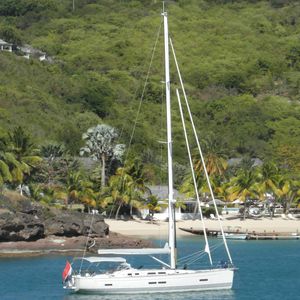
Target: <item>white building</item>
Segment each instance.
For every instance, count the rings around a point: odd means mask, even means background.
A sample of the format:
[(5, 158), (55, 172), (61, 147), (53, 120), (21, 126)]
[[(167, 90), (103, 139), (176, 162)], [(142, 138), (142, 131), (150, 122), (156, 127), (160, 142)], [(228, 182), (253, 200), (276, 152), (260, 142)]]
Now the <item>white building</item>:
[[(180, 220), (193, 219), (200, 218), (200, 216), (197, 209), (197, 205), (195, 200), (191, 199), (186, 199), (184, 195), (180, 193), (174, 188), (174, 199), (178, 202), (184, 205), (175, 208), (175, 214), (176, 220)], [(157, 196), (161, 209), (159, 212), (155, 212), (153, 215), (154, 220), (158, 220), (165, 221), (168, 219), (168, 186), (150, 186), (151, 195)], [(140, 212), (143, 219), (147, 218), (150, 214), (149, 209), (141, 209)]]
[(13, 45), (4, 41), (5, 40), (0, 39), (0, 51), (5, 51), (12, 52), (12, 47)]
[(31, 46), (27, 44), (23, 45), (24, 46), (19, 47), (19, 50), (24, 53), (24, 58), (28, 58), (27, 59), (31, 58), (35, 58), (40, 60), (41, 61), (45, 61), (47, 60), (47, 56), (46, 53), (34, 48)]

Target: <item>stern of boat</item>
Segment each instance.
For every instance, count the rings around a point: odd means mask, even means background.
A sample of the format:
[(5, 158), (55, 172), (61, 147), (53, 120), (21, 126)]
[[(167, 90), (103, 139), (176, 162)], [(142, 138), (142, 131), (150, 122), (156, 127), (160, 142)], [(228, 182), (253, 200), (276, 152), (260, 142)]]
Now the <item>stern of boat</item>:
[(75, 281), (74, 277), (72, 276), (70, 276), (67, 280), (63, 282), (63, 288), (66, 289), (72, 290), (76, 290)]

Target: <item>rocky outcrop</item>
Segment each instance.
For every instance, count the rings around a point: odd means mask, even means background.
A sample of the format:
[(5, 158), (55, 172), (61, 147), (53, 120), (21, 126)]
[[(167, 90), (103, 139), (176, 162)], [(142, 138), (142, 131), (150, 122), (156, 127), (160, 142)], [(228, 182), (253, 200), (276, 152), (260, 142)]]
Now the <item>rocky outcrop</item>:
[(38, 218), (36, 218), (32, 215), (20, 212), (15, 213), (8, 210), (2, 210), (0, 213), (0, 242), (5, 241), (31, 241), (39, 239), (44, 237), (44, 225), (43, 221)]
[(49, 218), (45, 221), (45, 234), (48, 235), (64, 236), (69, 237), (75, 236), (86, 235), (90, 234), (91, 237), (103, 237), (109, 234), (109, 230), (108, 225), (104, 223), (103, 217), (99, 215), (95, 215), (85, 214), (78, 212), (68, 213), (70, 212), (61, 212), (53, 217)]
[(53, 208), (48, 207), (35, 202), (32, 202), (25, 198), (19, 199), (16, 201), (2, 197), (0, 204), (0, 242), (19, 241), (35, 241), (50, 236), (62, 236), (67, 237), (88, 236), (101, 238), (107, 236), (109, 232), (109, 228), (107, 224), (105, 224), (103, 217), (99, 215), (93, 215), (72, 211)]

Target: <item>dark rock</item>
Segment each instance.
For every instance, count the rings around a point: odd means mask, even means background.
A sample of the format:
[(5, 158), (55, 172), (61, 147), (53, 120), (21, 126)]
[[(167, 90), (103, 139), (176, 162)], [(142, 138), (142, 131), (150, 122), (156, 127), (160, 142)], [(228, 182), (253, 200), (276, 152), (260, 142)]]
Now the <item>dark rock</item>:
[(107, 224), (105, 224), (103, 216), (99, 215), (94, 215), (73, 211), (57, 209), (44, 206), (38, 203), (32, 202), (25, 198), (26, 199), (13, 202), (7, 201), (7, 205), (5, 205), (5, 201), (2, 201), (0, 207), (0, 242), (15, 241), (34, 241), (49, 236), (63, 236), (68, 237), (87, 236), (99, 238), (107, 236), (109, 232), (109, 228)]
[(0, 214), (0, 242), (7, 241), (33, 241), (44, 237), (44, 225), (32, 215), (19, 212), (15, 214), (11, 214), (5, 213)]
[(103, 237), (107, 235), (109, 231), (108, 225), (104, 223), (103, 217), (99, 215), (92, 215), (84, 213), (76, 212), (57, 211), (57, 214), (53, 217), (49, 218), (45, 221), (46, 229), (46, 235), (66, 236), (68, 237), (84, 235), (88, 235), (96, 237)]

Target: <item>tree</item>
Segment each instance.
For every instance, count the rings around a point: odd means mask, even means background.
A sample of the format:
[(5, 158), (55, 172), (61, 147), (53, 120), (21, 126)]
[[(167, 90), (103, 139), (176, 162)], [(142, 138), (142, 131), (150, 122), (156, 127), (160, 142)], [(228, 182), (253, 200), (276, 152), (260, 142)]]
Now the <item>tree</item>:
[(37, 167), (42, 162), (42, 158), (38, 155), (38, 149), (36, 149), (34, 144), (32, 143), (30, 135), (25, 132), (22, 127), (18, 126), (8, 135), (8, 139), (10, 151), (14, 154), (15, 158), (18, 163), (11, 171), (13, 178), (13, 182), (19, 185), (19, 188), (21, 195), (23, 190), (22, 185), (27, 176), (30, 175), (31, 170)]
[(129, 187), (131, 179), (130, 178), (128, 174), (124, 174), (124, 172), (121, 167), (116, 171), (116, 175), (111, 176), (108, 183), (108, 187), (103, 190), (105, 192), (106, 196), (101, 200), (102, 206), (106, 206), (109, 204), (113, 204), (113, 206), (117, 207), (116, 213), (115, 216), (116, 220), (118, 218), (119, 212), (122, 206), (126, 204), (129, 204), (130, 200), (130, 191)]
[(72, 170), (74, 172), (79, 170), (79, 164), (78, 160), (71, 156), (70, 156), (68, 152), (63, 145), (54, 143), (52, 144), (45, 145), (41, 147), (41, 154), (43, 158), (43, 162), (40, 167), (35, 177), (35, 180), (50, 185), (48, 186), (55, 185), (61, 182), (65, 183), (68, 175)]
[(230, 186), (230, 182), (224, 182), (217, 187), (216, 186), (215, 192), (216, 190), (216, 195), (219, 199), (223, 199), (225, 202), (229, 201), (230, 197), (230, 193), (229, 190)]
[[(131, 182), (129, 185), (131, 197), (129, 204), (130, 206), (130, 216), (132, 216), (132, 211), (133, 207), (140, 207), (140, 202), (145, 200), (143, 199), (145, 192), (149, 192), (149, 188), (146, 187), (145, 179), (144, 168), (143, 164), (138, 160), (137, 159), (132, 162), (133, 161), (129, 161), (125, 163), (124, 171), (128, 174), (129, 174), (131, 178)], [(137, 202), (133, 202), (132, 199), (136, 199), (133, 201), (139, 201)]]
[(153, 219), (154, 213), (158, 212), (162, 209), (163, 205), (159, 203), (158, 199), (155, 195), (151, 195), (147, 197), (146, 203), (145, 207), (149, 209), (150, 221), (153, 222)]
[(276, 195), (279, 201), (283, 205), (284, 211), (284, 213), (288, 212), (292, 203), (300, 199), (300, 182), (296, 180), (291, 179), (285, 176), (281, 176), (281, 177), (276, 184), (274, 188), (275, 195)]
[(102, 203), (106, 205), (110, 203), (117, 207), (115, 218), (118, 218), (119, 213), (122, 206), (126, 205), (130, 205), (130, 215), (132, 215), (132, 208), (139, 208), (143, 206), (144, 198), (144, 194), (149, 191), (145, 184), (143, 170), (143, 168), (139, 161), (135, 161), (133, 162), (129, 162), (123, 167), (118, 168), (115, 174), (109, 179), (109, 183), (107, 188), (105, 192), (106, 196), (103, 198)]
[(0, 36), (7, 42), (14, 44), (21, 45), (21, 36), (19, 32), (13, 27), (9, 26), (3, 26), (0, 30)]
[(59, 197), (64, 199), (66, 207), (73, 203), (80, 202), (88, 206), (88, 209), (90, 206), (95, 207), (96, 205), (96, 194), (93, 190), (92, 183), (85, 178), (81, 172), (76, 171), (69, 172), (66, 181), (66, 183), (63, 187)]
[(260, 199), (264, 199), (266, 193), (273, 193), (275, 187), (280, 177), (279, 169), (278, 168), (275, 163), (271, 162), (266, 162), (268, 163), (265, 163), (259, 168), (258, 173), (258, 179), (259, 181), (258, 186), (258, 190), (260, 197)]
[(86, 133), (84, 133), (82, 137), (85, 142), (85, 147), (81, 148), (80, 155), (88, 154), (92, 159), (101, 161), (102, 166), (101, 179), (101, 184), (104, 188), (106, 181), (106, 163), (114, 159), (120, 160), (124, 152), (125, 148), (125, 144), (117, 144), (118, 134), (116, 130), (112, 127), (108, 125), (102, 124), (88, 129)]
[[(203, 141), (203, 147), (204, 159), (207, 171), (211, 185), (216, 189), (220, 185), (221, 177), (225, 172), (228, 166), (224, 149), (224, 145), (216, 139), (211, 137), (209, 137)], [(207, 195), (210, 191), (208, 185), (207, 180), (204, 175), (204, 168), (201, 160), (198, 154), (198, 149), (194, 149), (197, 153), (194, 157), (194, 167), (196, 179), (197, 186), (199, 193), (203, 195), (203, 198), (207, 199)], [(194, 186), (191, 173), (185, 177), (181, 188), (179, 189), (189, 197), (195, 197)]]
[[(216, 176), (220, 176), (224, 174), (228, 166), (227, 159), (227, 157), (224, 150), (224, 145), (221, 144), (220, 141), (215, 138), (210, 137), (205, 140), (204, 141), (203, 145), (204, 159), (208, 175)], [(198, 158), (194, 158), (194, 168), (196, 173), (199, 174), (203, 174), (203, 166), (200, 158), (196, 157)]]
[(6, 182), (10, 182), (12, 181), (12, 177), (9, 166), (8, 162), (10, 161), (14, 161), (17, 163), (15, 160), (14, 156), (10, 153), (7, 152), (7, 146), (6, 139), (3, 137), (1, 137), (0, 140), (0, 189), (2, 189), (3, 184)]
[(246, 218), (247, 206), (248, 203), (251, 198), (257, 196), (257, 188), (258, 176), (256, 168), (252, 168), (247, 170), (242, 169), (239, 171), (235, 177), (231, 178), (230, 182), (230, 186), (228, 189), (229, 194), (229, 198), (231, 201), (237, 199), (244, 201), (244, 219)]

